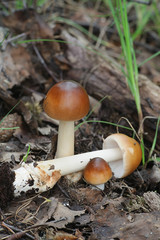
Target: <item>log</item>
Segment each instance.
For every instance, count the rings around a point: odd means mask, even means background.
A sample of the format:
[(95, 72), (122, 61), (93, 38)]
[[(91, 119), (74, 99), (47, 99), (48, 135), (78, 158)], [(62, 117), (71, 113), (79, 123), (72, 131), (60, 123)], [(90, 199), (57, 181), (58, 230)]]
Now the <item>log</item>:
[[(131, 123), (134, 122), (138, 130), (138, 119), (136, 107), (133, 97), (128, 86), (125, 78), (114, 59), (107, 56), (107, 51), (98, 50), (98, 54), (93, 51), (94, 50), (90, 51), (86, 49), (89, 45), (89, 41), (82, 48), (78, 37), (78, 34), (74, 36), (63, 30), (62, 35), (65, 40), (73, 43), (68, 45), (66, 53), (65, 53), (69, 62), (72, 67), (66, 74), (66, 78), (75, 80), (81, 83), (86, 89), (89, 94), (99, 100), (106, 96), (107, 96), (103, 103), (103, 107), (110, 113), (117, 112), (119, 113), (119, 118), (123, 116), (128, 118)], [(160, 113), (159, 100), (160, 102), (160, 87), (155, 84), (146, 76), (139, 74), (139, 85), (141, 101), (142, 111), (144, 116), (158, 117)], [(152, 119), (145, 121), (145, 134), (149, 133), (147, 137), (149, 141), (153, 141), (153, 137), (155, 133), (156, 125), (156, 121)]]

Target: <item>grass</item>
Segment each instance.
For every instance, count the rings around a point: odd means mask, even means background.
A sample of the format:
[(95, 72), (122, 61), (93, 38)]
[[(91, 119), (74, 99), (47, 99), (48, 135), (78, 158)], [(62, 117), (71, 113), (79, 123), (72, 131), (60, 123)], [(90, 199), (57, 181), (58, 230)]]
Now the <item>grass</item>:
[[(148, 6), (144, 5), (140, 7), (141, 13), (141, 17), (137, 23), (137, 28), (135, 32), (131, 36), (129, 23), (127, 15), (127, 4), (126, 0), (122, 0), (122, 1), (117, 0), (114, 2), (115, 6), (113, 5), (113, 1), (109, 0), (105, 0), (103, 1), (107, 4), (108, 3), (112, 13), (114, 20), (120, 39), (122, 50), (123, 58), (124, 56), (125, 67), (122, 67), (122, 71), (126, 77), (127, 83), (134, 98), (139, 118), (139, 132), (141, 141), (142, 157), (142, 163), (144, 166), (146, 162), (145, 157), (145, 147), (143, 139), (143, 123), (142, 125), (143, 117), (141, 105), (141, 102), (138, 83), (138, 67), (141, 66), (148, 61), (152, 59), (160, 54), (160, 51), (159, 51), (151, 56), (147, 59), (145, 60), (138, 66), (136, 59), (136, 56), (134, 48), (133, 42), (136, 38), (142, 34), (144, 28), (150, 19), (152, 15), (152, 11), (147, 11)], [(157, 121), (155, 136), (153, 140), (152, 146), (149, 153), (148, 161), (152, 158), (153, 152), (155, 148), (158, 133), (158, 129), (160, 120), (160, 116)], [(139, 12), (138, 8), (139, 6), (137, 8), (137, 12)]]
[[(0, 48), (2, 46), (4, 42), (7, 38), (9, 34), (10, 33), (6, 33), (4, 37), (3, 35), (1, 40), (0, 38), (1, 41), (0, 42)], [(1, 35), (0, 37), (1, 39)]]
[[(141, 103), (138, 82), (138, 67), (141, 66), (147, 62), (160, 54), (160, 51), (159, 51), (151, 56), (147, 59), (146, 59), (138, 65), (136, 59), (136, 57), (133, 42), (138, 36), (142, 35), (144, 28), (150, 19), (152, 15), (152, 11), (147, 11), (148, 6), (144, 5), (140, 7), (138, 4), (136, 8), (138, 14), (140, 10), (141, 15), (137, 14), (141, 17), (137, 23), (137, 28), (134, 33), (134, 34), (131, 35), (130, 30), (129, 23), (127, 15), (127, 4), (126, 0), (121, 0), (123, 1), (116, 0), (115, 2), (115, 6), (113, 5), (113, 1), (109, 0), (108, 1), (104, 0), (105, 3), (109, 2), (108, 3), (112, 13), (114, 20), (120, 39), (122, 49), (122, 53), (124, 57), (125, 67), (126, 68), (122, 67), (122, 71), (124, 74), (131, 92), (134, 98), (139, 118), (139, 130), (141, 142), (142, 156), (142, 163), (144, 166), (146, 162), (145, 157), (145, 147), (143, 137), (143, 126), (142, 122), (143, 120), (143, 116), (141, 107)], [(147, 162), (151, 159), (152, 159), (153, 152), (155, 148), (156, 144), (157, 137), (160, 118), (158, 118), (156, 129), (155, 136), (153, 140), (152, 146), (150, 150)]]
[[(153, 139), (152, 145), (149, 152), (147, 162), (154, 160), (159, 161), (160, 161), (160, 158), (159, 158), (155, 156), (154, 157), (154, 152), (157, 140), (159, 127), (160, 121), (160, 115), (157, 120), (156, 129), (155, 131), (155, 135)], [(152, 119), (155, 117), (147, 117), (145, 118), (144, 119), (144, 120), (148, 118), (152, 118)], [(145, 162), (142, 163), (145, 164)]]
[(140, 4), (134, 4), (135, 10), (137, 16), (136, 23), (136, 28), (133, 34), (132, 35), (132, 39), (133, 41), (137, 39), (138, 37), (142, 36), (146, 29), (147, 30), (146, 28), (145, 28), (151, 19), (152, 17), (152, 12), (149, 8), (151, 7), (143, 4), (142, 5)]
[[(77, 29), (85, 35), (86, 35), (91, 39), (94, 41), (98, 41), (98, 37), (92, 33), (87, 30), (87, 29), (83, 27), (79, 24), (69, 19), (61, 17), (53, 17), (52, 20), (56, 22), (64, 23), (75, 28), (76, 29)], [(101, 45), (107, 46), (107, 42), (102, 40), (101, 41)]]
[(145, 159), (145, 151), (143, 139), (143, 126), (141, 123), (143, 119), (143, 115), (141, 106), (141, 102), (139, 89), (138, 80), (138, 67), (135, 54), (132, 37), (130, 32), (130, 28), (128, 20), (127, 11), (127, 4), (126, 0), (121, 0), (123, 1), (116, 0), (115, 2), (115, 6), (113, 5), (113, 1), (111, 0), (104, 0), (104, 4), (109, 4), (110, 9), (112, 13), (115, 25), (120, 38), (122, 52), (124, 59), (125, 66), (121, 66), (122, 71), (126, 78), (127, 82), (127, 83), (134, 98), (137, 110), (139, 121), (139, 131), (141, 143), (142, 153), (142, 162), (144, 165)]
[(157, 8), (158, 2), (160, 0), (154, 0), (152, 6), (153, 4), (153, 10), (155, 14), (154, 15), (152, 18), (152, 20), (154, 24), (152, 25), (156, 26), (154, 28), (155, 32), (156, 30), (157, 32), (160, 37), (160, 26), (159, 28), (160, 24), (160, 15), (158, 7)]
[(124, 56), (125, 67), (121, 66), (123, 74), (125, 75), (127, 82), (127, 83), (134, 98), (139, 118), (140, 125), (143, 118), (143, 117), (140, 100), (140, 96), (138, 82), (138, 67), (134, 50), (132, 38), (130, 33), (130, 29), (128, 21), (127, 12), (127, 7), (126, 0), (121, 0), (123, 1), (116, 0), (115, 2), (115, 6), (113, 5), (113, 1), (109, 0), (104, 0), (104, 3), (108, 3), (112, 13), (114, 20), (120, 39), (122, 50), (123, 58)]
[[(20, 102), (19, 100), (15, 106), (10, 109), (12, 110), (9, 110), (7, 114), (0, 120), (0, 126), (1, 124), (6, 118), (16, 107)], [(6, 128), (2, 127), (1, 129), (0, 127), (0, 130), (12, 130), (20, 128), (18, 127), (10, 127), (12, 128), (8, 127)]]
[(98, 120), (86, 120), (78, 124), (75, 128), (75, 130), (76, 130), (85, 123), (99, 123), (111, 125), (117, 127), (123, 128), (128, 130), (133, 131), (133, 129), (125, 126), (110, 122)]
[(23, 156), (22, 161), (22, 162), (26, 162), (29, 154), (30, 152), (30, 146), (29, 144), (27, 151), (27, 153)]

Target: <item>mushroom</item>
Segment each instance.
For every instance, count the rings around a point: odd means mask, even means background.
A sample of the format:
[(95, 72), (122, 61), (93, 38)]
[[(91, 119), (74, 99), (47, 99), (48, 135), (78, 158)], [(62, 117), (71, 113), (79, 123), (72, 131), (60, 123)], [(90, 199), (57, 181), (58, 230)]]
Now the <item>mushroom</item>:
[(23, 163), (21, 167), (15, 170), (14, 171), (15, 175), (15, 179), (13, 183), (14, 189), (14, 195), (17, 196), (21, 195), (21, 193), (26, 192), (30, 190), (37, 192), (42, 192), (47, 190), (53, 187), (61, 176), (67, 175), (73, 173), (84, 170), (90, 159), (98, 157), (103, 158), (109, 165), (113, 173), (116, 178), (122, 178), (130, 174), (137, 168), (141, 161), (142, 155), (141, 148), (139, 144), (136, 140), (125, 135), (117, 133), (111, 135), (105, 139), (103, 145), (103, 149), (91, 152), (84, 153), (66, 157), (49, 160), (30, 163), (29, 164)]
[(83, 175), (86, 182), (90, 184), (95, 185), (102, 190), (104, 190), (104, 183), (105, 183), (112, 177), (112, 173), (111, 169), (108, 164), (104, 159), (99, 157), (94, 157), (96, 158), (91, 159), (86, 166), (83, 172)]
[(134, 139), (123, 134), (117, 133), (118, 134), (113, 134), (106, 138), (103, 142), (103, 149), (114, 149), (116, 150), (117, 148), (121, 150), (122, 157), (115, 161), (111, 161), (109, 164), (113, 173), (116, 178), (123, 178), (131, 174), (139, 165), (141, 161), (142, 157), (142, 151), (140, 146), (138, 142)]
[(88, 113), (89, 109), (89, 99), (87, 94), (84, 88), (77, 83), (73, 81), (61, 81), (53, 86), (48, 92), (45, 99), (44, 100), (43, 107), (45, 112), (52, 118), (59, 120), (59, 124), (58, 139), (57, 145), (56, 158), (64, 157), (67, 156), (74, 155), (74, 121), (78, 120), (82, 118)]

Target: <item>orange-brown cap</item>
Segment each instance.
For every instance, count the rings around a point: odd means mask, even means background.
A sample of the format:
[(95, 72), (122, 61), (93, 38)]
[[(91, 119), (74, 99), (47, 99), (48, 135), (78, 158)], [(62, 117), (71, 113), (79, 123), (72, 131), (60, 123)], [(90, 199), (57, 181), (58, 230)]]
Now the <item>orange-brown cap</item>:
[(108, 181), (112, 176), (112, 172), (108, 164), (104, 159), (97, 157), (92, 159), (91, 159), (86, 166), (84, 170), (83, 175), (86, 181), (87, 182), (91, 184), (96, 185), (102, 184)]
[(142, 157), (142, 151), (140, 146), (138, 142), (134, 139), (130, 137), (123, 134), (117, 133), (118, 134), (113, 134), (106, 138), (103, 143), (103, 149), (117, 148), (121, 149), (122, 153), (122, 157), (119, 160), (111, 162), (109, 164), (115, 177), (120, 178), (126, 177), (127, 176), (133, 172), (139, 165), (141, 161)]
[(45, 99), (44, 100), (43, 107), (45, 112), (51, 117), (58, 120), (67, 121), (73, 121), (78, 120), (82, 118), (88, 113), (89, 109), (89, 99), (87, 94), (85, 90), (82, 86), (77, 83), (73, 81), (61, 81), (53, 86), (48, 92)]

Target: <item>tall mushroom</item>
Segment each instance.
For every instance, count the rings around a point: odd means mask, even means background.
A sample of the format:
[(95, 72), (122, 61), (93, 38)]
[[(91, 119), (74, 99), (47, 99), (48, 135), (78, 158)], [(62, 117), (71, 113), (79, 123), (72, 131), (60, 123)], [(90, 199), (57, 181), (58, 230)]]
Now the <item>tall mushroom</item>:
[(87, 94), (84, 88), (77, 83), (73, 81), (61, 81), (53, 86), (48, 92), (44, 101), (43, 106), (45, 112), (52, 118), (59, 120), (59, 125), (58, 140), (57, 145), (56, 158), (64, 157), (67, 156), (74, 155), (74, 121), (78, 120), (82, 118), (88, 113), (89, 109), (89, 99)]

